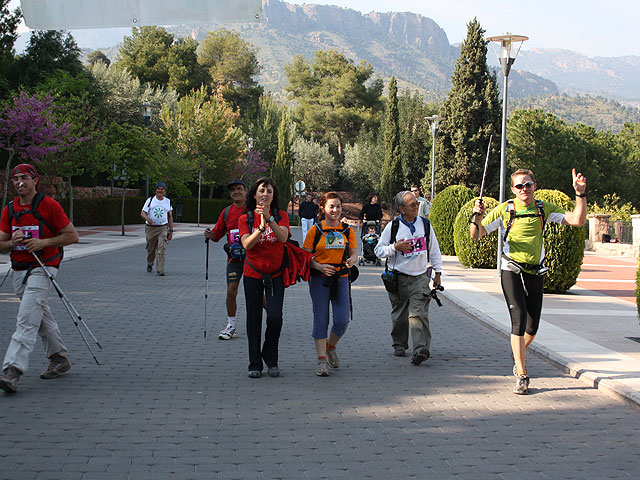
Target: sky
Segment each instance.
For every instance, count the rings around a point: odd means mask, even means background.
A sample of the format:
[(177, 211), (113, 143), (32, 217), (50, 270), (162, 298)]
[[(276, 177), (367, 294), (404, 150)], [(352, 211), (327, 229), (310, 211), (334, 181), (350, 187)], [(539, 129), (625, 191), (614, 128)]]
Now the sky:
[[(475, 15), (485, 30), (487, 36), (500, 35), (506, 32), (528, 36), (529, 40), (523, 44), (522, 49), (541, 48), (561, 48), (581, 53), (589, 57), (608, 56), (640, 55), (640, 40), (636, 36), (640, 15), (640, 2), (636, 0), (435, 0), (320, 0), (312, 1), (288, 0), (288, 3), (298, 4), (309, 3), (333, 5), (350, 8), (367, 14), (372, 11), (385, 12), (390, 11), (419, 13), (434, 20), (446, 33), (451, 44), (459, 43), (466, 37), (466, 25)], [(19, 0), (11, 0), (10, 8), (19, 7)]]

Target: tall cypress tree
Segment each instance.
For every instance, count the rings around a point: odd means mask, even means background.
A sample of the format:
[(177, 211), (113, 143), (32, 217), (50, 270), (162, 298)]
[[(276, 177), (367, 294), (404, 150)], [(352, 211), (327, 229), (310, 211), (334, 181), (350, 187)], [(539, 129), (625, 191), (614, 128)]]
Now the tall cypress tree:
[(289, 125), (287, 117), (287, 111), (283, 107), (280, 125), (278, 131), (278, 148), (275, 161), (271, 170), (271, 175), (278, 188), (281, 205), (275, 205), (281, 209), (287, 209), (288, 204), (291, 199), (292, 179), (291, 168), (292, 160), (291, 147), (291, 143), (289, 135)]
[(489, 138), (493, 133), (492, 148), (486, 188), (488, 194), (494, 194), (498, 191), (501, 118), (501, 106), (495, 74), (488, 69), (486, 61), (488, 43), (484, 38), (484, 31), (475, 17), (468, 25), (467, 36), (461, 47), (461, 51), (452, 76), (452, 87), (440, 111), (444, 119), (441, 123), (437, 140), (436, 157), (436, 189), (441, 190), (448, 185), (457, 184), (480, 188)]
[(385, 201), (393, 208), (392, 201), (395, 194), (403, 188), (403, 175), (400, 151), (399, 112), (398, 108), (397, 85), (395, 77), (392, 77), (389, 84), (388, 98), (386, 108), (384, 130), (384, 143), (385, 155), (382, 174), (381, 185), (381, 194)]

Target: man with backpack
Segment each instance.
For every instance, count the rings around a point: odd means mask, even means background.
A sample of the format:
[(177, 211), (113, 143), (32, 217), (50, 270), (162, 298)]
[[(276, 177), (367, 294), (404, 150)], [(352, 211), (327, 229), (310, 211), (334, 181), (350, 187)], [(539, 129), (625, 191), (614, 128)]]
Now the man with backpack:
[(49, 278), (34, 256), (38, 255), (53, 277), (57, 274), (62, 257), (62, 247), (78, 241), (78, 233), (58, 202), (38, 191), (39, 179), (36, 169), (28, 164), (20, 164), (13, 169), (11, 179), (18, 196), (4, 208), (0, 220), (0, 252), (10, 252), (12, 267), (9, 274), (16, 294), (21, 300), (17, 318), (16, 329), (10, 340), (3, 364), (3, 375), (0, 379), (0, 387), (8, 393), (15, 393), (20, 376), (27, 372), (30, 355), (39, 335), (50, 363), (47, 369), (39, 376), (43, 379), (54, 379), (71, 368), (67, 356), (67, 349), (62, 340), (59, 329), (48, 304), (48, 297), (51, 284)]
[(165, 263), (167, 243), (173, 238), (173, 228), (172, 207), (169, 199), (165, 197), (167, 188), (166, 184), (162, 182), (157, 182), (155, 190), (155, 195), (146, 200), (140, 215), (145, 221), (146, 248), (147, 250), (147, 272), (151, 273), (155, 261), (157, 276), (165, 276)]
[(510, 315), (512, 325), (510, 341), (514, 360), (513, 373), (516, 378), (516, 384), (512, 393), (523, 395), (528, 393), (530, 380), (526, 368), (526, 351), (533, 341), (539, 327), (543, 299), (544, 275), (548, 270), (544, 263), (544, 246), (543, 242), (545, 227), (549, 222), (564, 225), (583, 226), (586, 220), (587, 211), (586, 192), (586, 177), (572, 169), (573, 186), (576, 196), (575, 210), (568, 212), (556, 205), (535, 199), (536, 181), (532, 171), (525, 169), (518, 169), (511, 176), (511, 190), (515, 198), (497, 206), (484, 218), (485, 208), (481, 199), (476, 200), (470, 225), (470, 235), (474, 240), (499, 229), (504, 241), (504, 245), (501, 257), (501, 284)]
[(238, 219), (245, 213), (246, 197), (248, 190), (244, 182), (240, 180), (234, 180), (227, 185), (231, 199), (233, 203), (223, 210), (213, 228), (205, 230), (205, 237), (217, 242), (226, 235), (227, 240), (224, 249), (228, 257), (226, 271), (227, 285), (226, 306), (228, 318), (226, 327), (217, 335), (220, 340), (230, 340), (238, 337), (236, 326), (237, 298), (239, 283), (242, 277), (244, 265), (245, 252), (240, 242), (238, 226)]
[(410, 329), (412, 340), (412, 364), (418, 366), (430, 357), (431, 333), (429, 323), (429, 306), (431, 298), (429, 285), (431, 270), (435, 271), (433, 282), (434, 289), (441, 286), (441, 278), (442, 258), (436, 236), (427, 218), (418, 216), (419, 203), (412, 191), (402, 191), (395, 196), (395, 203), (401, 213), (396, 219), (387, 224), (375, 249), (376, 257), (386, 259), (383, 277), (391, 304), (392, 330), (391, 334), (395, 356), (404, 356), (409, 346), (408, 341)]

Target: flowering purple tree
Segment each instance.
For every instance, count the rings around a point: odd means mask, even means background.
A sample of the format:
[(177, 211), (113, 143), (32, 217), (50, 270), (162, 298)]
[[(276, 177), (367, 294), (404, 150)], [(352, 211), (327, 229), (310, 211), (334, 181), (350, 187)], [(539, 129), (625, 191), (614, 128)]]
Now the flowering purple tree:
[(269, 167), (269, 162), (263, 159), (260, 151), (252, 149), (249, 149), (242, 160), (242, 178), (249, 186), (257, 179), (265, 174)]
[(70, 125), (65, 122), (60, 124), (56, 120), (54, 114), (56, 107), (51, 96), (38, 97), (37, 95), (29, 96), (26, 92), (22, 91), (19, 96), (13, 98), (0, 112), (0, 147), (8, 151), (8, 158), (5, 169), (2, 210), (6, 204), (9, 176), (12, 163), (17, 155), (21, 162), (38, 163), (47, 155), (55, 153), (72, 145), (77, 139), (70, 135)]

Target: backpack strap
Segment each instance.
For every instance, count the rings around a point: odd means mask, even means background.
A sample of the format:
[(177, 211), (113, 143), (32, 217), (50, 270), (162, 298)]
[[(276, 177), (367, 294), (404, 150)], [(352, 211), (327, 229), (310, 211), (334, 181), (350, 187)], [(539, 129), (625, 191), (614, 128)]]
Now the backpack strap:
[(146, 207), (147, 208), (149, 209), (154, 197), (152, 196), (153, 197), (149, 197)]
[(231, 209), (231, 204), (224, 209), (223, 218), (223, 220), (225, 224), (225, 228), (226, 226), (226, 225), (230, 209)]
[(540, 200), (535, 200), (536, 204), (537, 212), (536, 214), (524, 214), (516, 215), (515, 206), (513, 199), (511, 199), (506, 202), (507, 204), (506, 209), (509, 213), (510, 217), (503, 237), (503, 241), (506, 242), (510, 229), (511, 229), (516, 218), (539, 217), (541, 222), (542, 230), (542, 234), (544, 235), (546, 226), (546, 222), (544, 208), (544, 203)]
[[(425, 217), (419, 217), (423, 220), (424, 229), (427, 251), (427, 261), (430, 262), (430, 241), (431, 225), (429, 220)], [(400, 222), (398, 218), (397, 218), (392, 221), (391, 232), (390, 244), (395, 243)]]

